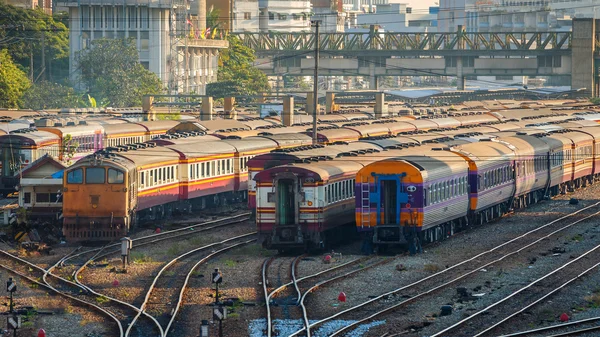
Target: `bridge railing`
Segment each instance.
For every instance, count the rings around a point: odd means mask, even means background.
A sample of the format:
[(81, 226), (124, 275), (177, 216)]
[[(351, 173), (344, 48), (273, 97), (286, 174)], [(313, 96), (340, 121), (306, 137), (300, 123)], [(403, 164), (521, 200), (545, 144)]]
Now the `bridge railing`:
[[(441, 33), (407, 33), (375, 32), (367, 33), (326, 33), (320, 34), (320, 49), (325, 52), (352, 52), (369, 50), (390, 51), (438, 51), (461, 50), (510, 51), (526, 51), (545, 50), (554, 51), (571, 49), (572, 32), (521, 32), (499, 33), (490, 32), (480, 33), (463, 32)], [(296, 51), (306, 51), (314, 49), (315, 34), (310, 32), (296, 33), (272, 33), (236, 33), (243, 43), (257, 52)]]

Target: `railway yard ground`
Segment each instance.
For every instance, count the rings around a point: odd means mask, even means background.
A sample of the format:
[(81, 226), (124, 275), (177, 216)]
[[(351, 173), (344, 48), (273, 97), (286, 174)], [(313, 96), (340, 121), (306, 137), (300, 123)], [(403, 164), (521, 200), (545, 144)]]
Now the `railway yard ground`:
[[(113, 298), (139, 307), (144, 304), (147, 313), (154, 316), (164, 328), (176, 307), (177, 297), (187, 272), (189, 278), (178, 313), (169, 331), (168, 336), (197, 336), (201, 319), (211, 320), (214, 291), (210, 280), (212, 271), (217, 267), (222, 271), (221, 299), (233, 304), (223, 325), (225, 336), (266, 336), (266, 310), (261, 271), (266, 259), (271, 261), (266, 277), (268, 292), (290, 282), (290, 263), (297, 259), (295, 274), (298, 279), (336, 267), (340, 268), (298, 282), (301, 293), (327, 278), (336, 279), (315, 289), (303, 299), (314, 336), (329, 336), (337, 330), (395, 304), (397, 309), (358, 324), (359, 330), (350, 329), (340, 334), (350, 336), (431, 336), (465, 319), (474, 318), (445, 335), (455, 336), (472, 335), (497, 322), (525, 305), (524, 300), (537, 298), (531, 290), (518, 291), (554, 270), (569, 263), (582, 268), (597, 261), (593, 259), (600, 234), (599, 207), (600, 184), (596, 184), (519, 210), (502, 218), (459, 233), (444, 241), (426, 246), (422, 255), (409, 256), (398, 249), (380, 257), (358, 255), (362, 243), (357, 241), (336, 247), (331, 263), (325, 263), (322, 255), (309, 255), (295, 259), (300, 253), (280, 255), (262, 248), (253, 241), (254, 223), (245, 217), (243, 207), (227, 216), (240, 215), (239, 220), (219, 227), (218, 216), (172, 221), (181, 223), (163, 229), (181, 228), (183, 222), (208, 224), (204, 226), (185, 227), (177, 237), (147, 242), (137, 247), (135, 240), (127, 273), (121, 273), (121, 259), (118, 252), (96, 258), (76, 276), (80, 283), (103, 296), (89, 296), (101, 307)], [(100, 312), (52, 292), (2, 268), (0, 279), (16, 278), (19, 288), (15, 296), (17, 309), (29, 310), (19, 336), (33, 336), (39, 328), (44, 328), (49, 336), (118, 336), (116, 323)], [(600, 315), (600, 275), (596, 267), (561, 290), (490, 331), (487, 335), (500, 335), (558, 324), (563, 313), (572, 321)], [(271, 298), (271, 314), (275, 336), (287, 336), (304, 326), (295, 288), (291, 285)], [(515, 242), (516, 246), (496, 254), (492, 260), (485, 255), (474, 257), (577, 210), (582, 210), (563, 222), (581, 221), (558, 232), (533, 233), (534, 238)], [(2, 242), (0, 248), (47, 270), (79, 246), (67, 244), (54, 247), (51, 255), (27, 255)], [(74, 281), (73, 274), (88, 257), (68, 260), (52, 274)], [(22, 264), (17, 269), (38, 282), (43, 282), (33, 267)], [(577, 275), (572, 273), (554, 275), (554, 286)], [(392, 293), (364, 308), (350, 309), (383, 294)], [(444, 305), (451, 305), (452, 313), (442, 317), (439, 312)], [(132, 328), (131, 336), (143, 336), (149, 330)], [(203, 248), (178, 260), (165, 269), (166, 264), (194, 249)], [(153, 230), (141, 230), (132, 239), (151, 235)], [(545, 293), (549, 285), (535, 284), (536, 292)], [(520, 293), (500, 305), (493, 304), (516, 292)], [(0, 303), (8, 309), (8, 298), (4, 292)], [(339, 292), (345, 292), (346, 302), (338, 301)], [(520, 246), (526, 248), (517, 254), (509, 255)], [(154, 290), (147, 293), (160, 271)], [(100, 254), (110, 254), (110, 247), (105, 247)], [(486, 312), (477, 313), (488, 306), (495, 306)], [(579, 200), (578, 204), (570, 204), (571, 197)], [(0, 260), (5, 267), (7, 256), (2, 256)], [(216, 334), (217, 326), (211, 325), (211, 331)], [(546, 331), (533, 336), (549, 335)], [(452, 267), (466, 260), (463, 266)], [(543, 241), (533, 242), (547, 235)], [(348, 313), (330, 318), (344, 311)]]

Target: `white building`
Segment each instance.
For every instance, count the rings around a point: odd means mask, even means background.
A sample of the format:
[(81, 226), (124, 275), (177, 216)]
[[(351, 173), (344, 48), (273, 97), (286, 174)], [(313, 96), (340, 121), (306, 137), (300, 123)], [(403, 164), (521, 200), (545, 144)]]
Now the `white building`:
[(311, 30), (311, 14), (312, 8), (310, 0), (259, 0), (260, 16), (260, 20), (259, 24), (261, 32), (275, 31), (288, 32), (299, 32)]
[(356, 14), (356, 21), (349, 24), (349, 31), (364, 31), (372, 25), (378, 26), (387, 32), (412, 32), (416, 33), (423, 32), (437, 32), (437, 14), (434, 10), (429, 13), (418, 12), (413, 14), (411, 8), (405, 4), (397, 3), (383, 4), (377, 5), (375, 13), (360, 13)]
[(187, 45), (184, 38), (190, 30), (186, 25), (186, 19), (181, 5), (177, 8), (171, 0), (151, 0), (144, 2), (133, 0), (124, 0), (117, 3), (110, 0), (58, 0), (58, 6), (69, 7), (69, 20), (70, 66), (73, 79), (77, 78), (77, 65), (76, 56), (78, 52), (87, 48), (94, 39), (105, 38), (133, 38), (139, 51), (140, 63), (146, 68), (158, 75), (166, 86), (175, 87), (178, 92), (193, 92), (204, 95), (207, 83), (216, 81), (218, 50), (228, 46), (227, 41), (189, 39)]
[(237, 32), (259, 32), (259, 17), (260, 13), (258, 0), (234, 0), (233, 3), (233, 14), (232, 31)]

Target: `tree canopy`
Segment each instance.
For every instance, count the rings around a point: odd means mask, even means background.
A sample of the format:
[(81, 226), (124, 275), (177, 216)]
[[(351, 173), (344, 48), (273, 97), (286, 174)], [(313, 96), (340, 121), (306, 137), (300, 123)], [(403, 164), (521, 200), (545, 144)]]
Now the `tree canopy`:
[(7, 108), (17, 108), (24, 91), (31, 85), (27, 77), (23, 71), (19, 69), (12, 59), (7, 49), (0, 50), (0, 107)]
[(80, 52), (78, 56), (78, 66), (81, 72), (81, 81), (88, 89), (89, 94), (97, 100), (99, 105), (103, 106), (122, 107), (137, 106), (141, 105), (142, 96), (149, 94), (158, 94), (162, 92), (162, 84), (157, 75), (144, 68), (139, 62), (138, 51), (132, 39), (98, 39), (91, 42), (91, 47)]
[(219, 98), (230, 96), (246, 96), (255, 95), (260, 92), (270, 91), (267, 76), (254, 66), (254, 62), (256, 59), (254, 52), (251, 48), (243, 45), (241, 40), (235, 36), (228, 36), (229, 48), (221, 52), (219, 56), (218, 81), (207, 85), (207, 95)]
[(33, 85), (24, 93), (21, 106), (24, 108), (37, 110), (38, 109), (46, 109), (69, 108), (79, 107), (85, 105), (81, 97), (73, 88), (56, 83), (46, 81), (42, 81)]
[(3, 46), (23, 71), (30, 72), (30, 55), (33, 53), (34, 65), (33, 70), (34, 80), (39, 76), (44, 68), (42, 64), (42, 37), (45, 45), (45, 74), (47, 78), (59, 81), (69, 77), (69, 39), (67, 27), (61, 22), (55, 21), (53, 17), (44, 13), (41, 9), (34, 10), (15, 7), (0, 1), (0, 28), (0, 42), (5, 42)]

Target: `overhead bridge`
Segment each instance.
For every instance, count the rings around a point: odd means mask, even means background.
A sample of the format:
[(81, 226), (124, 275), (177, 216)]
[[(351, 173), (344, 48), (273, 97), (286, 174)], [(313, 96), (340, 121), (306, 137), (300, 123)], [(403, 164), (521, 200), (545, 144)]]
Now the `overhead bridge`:
[[(377, 78), (384, 76), (456, 76), (458, 89), (464, 89), (464, 78), (472, 76), (563, 76), (576, 89), (586, 88), (591, 94), (597, 95), (598, 67), (594, 67), (594, 59), (598, 54), (600, 25), (598, 20), (588, 19), (573, 19), (573, 32), (466, 32), (461, 28), (455, 33), (400, 33), (371, 31), (367, 33), (321, 33), (319, 40), (319, 47), (321, 52), (319, 73), (324, 76), (362, 76), (370, 79), (370, 89), (377, 89)], [(236, 33), (242, 42), (256, 52), (256, 66), (268, 75), (279, 76), (312, 76), (314, 69), (315, 34), (310, 32), (298, 33), (271, 33)], [(583, 78), (576, 78), (575, 73), (582, 74)]]

